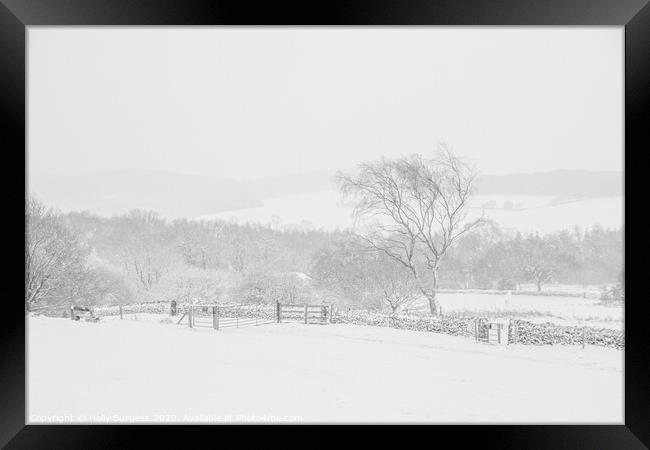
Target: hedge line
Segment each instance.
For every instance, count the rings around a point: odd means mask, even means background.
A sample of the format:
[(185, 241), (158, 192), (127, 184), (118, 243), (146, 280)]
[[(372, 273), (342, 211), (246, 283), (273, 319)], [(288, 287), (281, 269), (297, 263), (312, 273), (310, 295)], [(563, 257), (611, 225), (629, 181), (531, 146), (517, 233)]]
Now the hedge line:
[(361, 311), (336, 313), (332, 321), (334, 323), (341, 323), (387, 327), (418, 331), (425, 331), (460, 336), (474, 336), (474, 318), (468, 318), (446, 317), (438, 318), (418, 316), (398, 315), (393, 316), (386, 314)]
[[(624, 349), (625, 345), (624, 332), (610, 329), (559, 325), (551, 323), (537, 323), (521, 320), (512, 320), (508, 329), (508, 342), (526, 345), (583, 345), (583, 327), (584, 329), (584, 343), (591, 345), (596, 345), (620, 349)], [(474, 325), (477, 318), (464, 318), (449, 316), (444, 316), (439, 318), (433, 317), (398, 315), (392, 317), (386, 314), (355, 311), (336, 314), (333, 319), (333, 323), (346, 323), (358, 325), (380, 326), (419, 331), (425, 331), (458, 336), (474, 337)]]
[[(511, 320), (508, 329), (508, 342), (526, 345), (581, 345), (583, 341), (587, 344), (622, 349), (626, 346), (623, 331), (601, 328), (556, 325), (552, 323), (537, 323), (521, 320)], [(386, 327), (409, 330), (433, 332), (457, 336), (474, 337), (474, 325), (477, 318), (448, 316), (437, 317), (417, 316), (402, 314), (393, 315), (364, 311), (341, 311), (336, 309), (332, 319), (332, 323), (343, 323), (359, 325)], [(219, 314), (223, 317), (254, 318), (275, 319), (275, 305), (256, 305), (222, 304), (219, 308)], [(122, 308), (123, 314), (146, 313), (161, 314), (170, 314), (170, 304), (166, 302), (125, 305)], [(112, 316), (119, 315), (119, 306), (94, 307), (94, 311), (97, 316)], [(194, 311), (197, 316), (211, 316), (212, 312), (209, 306), (205, 312), (200, 305), (195, 305)], [(179, 317), (190, 305), (178, 305)]]
[(583, 339), (586, 344), (623, 349), (625, 346), (625, 339), (623, 331), (603, 328), (597, 328), (573, 326), (563, 326), (550, 323), (536, 323), (520, 320), (513, 320), (509, 329), (509, 342), (513, 342), (515, 327), (517, 331), (517, 342), (521, 344), (532, 345), (552, 345), (556, 344), (567, 345), (582, 345)]

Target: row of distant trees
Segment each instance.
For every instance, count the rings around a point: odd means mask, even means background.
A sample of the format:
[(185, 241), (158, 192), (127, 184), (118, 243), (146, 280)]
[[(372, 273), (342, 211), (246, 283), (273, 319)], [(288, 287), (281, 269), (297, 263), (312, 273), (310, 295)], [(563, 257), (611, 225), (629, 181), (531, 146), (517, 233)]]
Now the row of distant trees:
[[(624, 293), (622, 279), (622, 234), (620, 230), (607, 230), (597, 227), (587, 230), (564, 231), (542, 236), (534, 234), (527, 235), (506, 233), (493, 224), (489, 224), (484, 228), (469, 234), (458, 241), (458, 245), (444, 257), (437, 280), (439, 288), (454, 289), (465, 289), (520, 290), (524, 284), (532, 284), (535, 290), (540, 291), (557, 283), (602, 286), (604, 300), (622, 300)], [(369, 250), (361, 239), (351, 236), (334, 246), (321, 250), (315, 257), (311, 274), (322, 286), (335, 292), (350, 303), (370, 308), (379, 308), (383, 305), (394, 311), (421, 296), (418, 284), (412, 275), (399, 263), (382, 253)]]
[[(254, 302), (265, 302), (280, 299), (289, 301), (324, 300), (372, 308), (395, 310), (422, 296), (416, 281), (403, 265), (384, 253), (369, 249), (363, 239), (349, 232), (281, 231), (266, 227), (217, 222), (165, 221), (152, 213), (137, 211), (107, 219), (85, 213), (62, 214), (47, 208), (36, 200), (29, 199), (26, 210), (25, 292), (27, 310), (58, 309), (71, 303), (96, 304), (125, 303), (137, 301), (212, 299)], [(588, 230), (564, 231), (541, 236), (508, 233), (493, 224), (488, 224), (461, 237), (441, 262), (438, 278), (439, 288), (467, 289), (518, 289), (522, 283), (534, 283), (540, 290), (552, 283), (605, 285), (618, 283), (622, 276), (622, 231), (594, 227)], [(426, 261), (419, 261), (426, 282)], [(615, 285), (610, 296), (617, 297)]]
[(383, 159), (361, 165), (355, 174), (340, 174), (337, 179), (343, 193), (355, 202), (356, 231), (279, 230), (271, 227), (215, 221), (164, 220), (153, 212), (136, 210), (109, 218), (78, 212), (63, 214), (46, 207), (33, 197), (26, 202), (25, 290), (27, 311), (56, 310), (69, 303), (94, 304), (179, 300), (255, 302), (286, 301), (326, 301), (395, 311), (417, 299), (427, 298), (432, 315), (438, 312), (437, 292), (441, 288), (519, 289), (522, 283), (533, 283), (539, 291), (550, 283), (585, 284), (607, 284), (622, 280), (623, 231), (600, 229), (563, 231), (546, 235), (510, 233), (481, 217), (469, 217), (465, 208), (472, 195), (477, 172), (443, 145), (432, 159), (416, 155), (393, 160)]
[(296, 298), (299, 292), (303, 295), (312, 257), (317, 248), (325, 247), (342, 234), (305, 231), (279, 231), (258, 225), (239, 225), (222, 221), (196, 222), (185, 220), (166, 221), (153, 212), (136, 210), (109, 218), (96, 216), (85, 212), (61, 213), (45, 206), (35, 198), (29, 198), (26, 203), (25, 290), (27, 311), (60, 311), (63, 304), (110, 304), (153, 301), (267, 301), (271, 298)]
[(463, 288), (502, 289), (510, 290), (519, 289), (522, 283), (533, 283), (538, 291), (550, 283), (557, 283), (587, 285), (599, 285), (617, 282), (621, 279), (623, 262), (623, 231), (614, 229), (607, 229), (597, 226), (587, 229), (565, 230), (545, 235), (513, 233), (505, 232), (493, 224), (489, 224), (481, 230), (466, 237), (450, 253), (447, 260), (446, 285), (450, 287)]

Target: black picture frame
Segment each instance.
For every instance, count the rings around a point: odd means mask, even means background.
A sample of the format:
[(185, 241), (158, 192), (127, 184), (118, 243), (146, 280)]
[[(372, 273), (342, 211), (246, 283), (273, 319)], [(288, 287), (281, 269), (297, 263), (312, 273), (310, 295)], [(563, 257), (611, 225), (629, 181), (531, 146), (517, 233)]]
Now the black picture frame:
[[(625, 26), (625, 198), (642, 197), (643, 165), (627, 163), (650, 148), (648, 137), (650, 92), (650, 7), (647, 0), (442, 0), (377, 0), (297, 2), (281, 1), (256, 2), (225, 0), (0, 0), (0, 105), (1, 141), (6, 171), (26, 183), (26, 118), (25, 113), (26, 27), (33, 25), (147, 25), (466, 25)], [(650, 352), (646, 300), (638, 287), (643, 264), (627, 264), (630, 254), (625, 251), (627, 299), (625, 313), (625, 425), (489, 426), (437, 426), (422, 433), (433, 444), (451, 440), (455, 446), (472, 443), (481, 447), (513, 448), (594, 449), (633, 449), (650, 447), (650, 379), (648, 367)], [(165, 427), (161, 426), (126, 426), (26, 425), (25, 396), (25, 310), (18, 300), (17, 275), (5, 278), (12, 291), (3, 295), (4, 320), (0, 324), (1, 348), (0, 369), (0, 444), (9, 449), (56, 448), (131, 448), (140, 439), (163, 441), (169, 446), (191, 447), (209, 435), (214, 436), (214, 428), (202, 426)], [(267, 442), (276, 431), (267, 427), (255, 434), (246, 433), (249, 438)], [(630, 220), (625, 210), (626, 234), (641, 237), (635, 231), (643, 222)], [(313, 436), (336, 445), (336, 435), (326, 431)], [(16, 210), (24, 200), (16, 188), (5, 186), (5, 192), (14, 192)], [(25, 166), (21, 173), (13, 164)], [(17, 255), (21, 244), (16, 242), (15, 248)], [(384, 432), (371, 434), (382, 438)]]

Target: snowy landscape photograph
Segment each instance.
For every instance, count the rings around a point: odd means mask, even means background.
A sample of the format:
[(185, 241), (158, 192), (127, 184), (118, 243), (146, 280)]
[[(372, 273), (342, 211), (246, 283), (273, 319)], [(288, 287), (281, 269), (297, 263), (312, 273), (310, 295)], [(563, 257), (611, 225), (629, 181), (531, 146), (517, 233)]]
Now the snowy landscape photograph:
[(421, 423), (426, 424), (623, 424), (625, 347), (623, 27), (31, 27), (27, 34), (27, 193), (25, 205), (26, 413), (27, 424)]

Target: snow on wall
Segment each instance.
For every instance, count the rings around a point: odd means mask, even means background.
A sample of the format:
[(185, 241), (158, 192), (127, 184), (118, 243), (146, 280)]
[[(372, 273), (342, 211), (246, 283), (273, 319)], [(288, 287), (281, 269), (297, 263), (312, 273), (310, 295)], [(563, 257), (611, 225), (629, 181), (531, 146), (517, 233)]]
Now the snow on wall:
[[(623, 331), (602, 328), (597, 328), (573, 326), (564, 326), (551, 323), (537, 323), (521, 320), (512, 320), (508, 328), (509, 342), (527, 345), (583, 345), (583, 327), (585, 344), (623, 349), (625, 344)], [(465, 317), (443, 316), (439, 318), (419, 316), (397, 315), (392, 317), (386, 314), (356, 311), (352, 311), (334, 315), (333, 323), (344, 323), (362, 325), (389, 327), (401, 329), (439, 333), (457, 336), (473, 337), (476, 317)], [(515, 336), (515, 326), (517, 331)]]
[[(625, 345), (624, 331), (618, 330), (577, 326), (567, 326), (550, 323), (538, 323), (522, 320), (512, 320), (508, 328), (509, 342), (527, 345), (582, 345), (583, 341), (588, 344), (619, 349), (624, 349)], [(336, 309), (332, 319), (332, 323), (340, 323), (394, 328), (407, 330), (422, 331), (458, 336), (474, 337), (474, 322), (480, 317), (459, 317), (451, 316), (433, 317), (402, 314), (393, 315), (364, 311), (341, 311)], [(219, 306), (220, 316), (244, 318), (261, 318), (270, 319), (275, 318), (275, 304), (255, 304), (249, 305), (225, 304)], [(170, 308), (169, 303), (145, 303), (123, 306), (123, 314), (144, 313), (169, 314)], [(119, 316), (119, 305), (94, 308), (96, 316)], [(203, 311), (200, 305), (195, 305), (195, 315), (211, 316), (211, 310)], [(177, 306), (181, 315), (189, 305), (182, 304)]]

